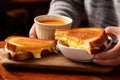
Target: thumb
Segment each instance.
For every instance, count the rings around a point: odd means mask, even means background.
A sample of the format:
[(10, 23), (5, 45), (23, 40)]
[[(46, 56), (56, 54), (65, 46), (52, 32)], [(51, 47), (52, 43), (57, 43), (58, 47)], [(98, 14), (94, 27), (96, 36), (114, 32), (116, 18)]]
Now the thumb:
[(37, 38), (36, 33), (35, 27), (36, 27), (35, 23), (34, 23), (29, 32), (29, 37), (32, 38)]
[(106, 28), (105, 27), (105, 32), (109, 35), (113, 36), (118, 39), (120, 39), (120, 27), (117, 27), (113, 26), (115, 27), (111, 26)]

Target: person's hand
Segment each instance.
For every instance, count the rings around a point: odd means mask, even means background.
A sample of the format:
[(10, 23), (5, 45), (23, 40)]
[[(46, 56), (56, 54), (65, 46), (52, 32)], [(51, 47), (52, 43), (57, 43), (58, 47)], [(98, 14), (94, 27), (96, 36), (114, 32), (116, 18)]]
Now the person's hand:
[(120, 65), (120, 27), (107, 27), (105, 30), (108, 35), (113, 35), (111, 36), (117, 37), (115, 38), (119, 41), (118, 42), (113, 48), (108, 50), (109, 51), (102, 52), (95, 55), (93, 61), (94, 62), (101, 65), (111, 66), (115, 66)]
[(36, 33), (35, 26), (36, 28), (35, 24), (36, 23), (34, 23), (31, 28), (29, 32), (29, 37), (32, 38), (37, 38)]

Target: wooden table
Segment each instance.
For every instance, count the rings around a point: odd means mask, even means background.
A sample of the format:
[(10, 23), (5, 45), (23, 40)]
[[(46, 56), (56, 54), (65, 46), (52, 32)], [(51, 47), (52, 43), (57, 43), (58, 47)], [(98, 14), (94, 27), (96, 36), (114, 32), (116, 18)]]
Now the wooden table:
[(0, 63), (0, 80), (120, 80), (120, 73), (119, 71), (113, 72), (109, 74), (101, 75), (84, 74), (80, 73), (79, 74), (75, 73), (66, 73), (52, 72), (34, 72), (20, 71), (7, 71)]
[[(13, 71), (7, 70), (3, 67), (1, 63), (0, 64), (0, 80), (120, 80), (120, 69), (118, 68), (112, 72), (107, 74), (95, 74), (79, 73), (69, 73), (65, 72), (67, 73), (61, 72), (54, 72), (50, 71), (46, 72), (42, 71), (35, 72), (37, 71), (19, 71), (21, 70)], [(0, 48), (4, 46), (4, 42), (0, 42)]]

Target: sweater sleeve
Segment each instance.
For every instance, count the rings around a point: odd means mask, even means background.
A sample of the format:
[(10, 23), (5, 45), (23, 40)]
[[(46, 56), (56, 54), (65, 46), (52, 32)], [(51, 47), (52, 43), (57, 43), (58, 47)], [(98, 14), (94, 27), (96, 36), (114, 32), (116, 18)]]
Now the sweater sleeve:
[(72, 27), (78, 27), (80, 23), (81, 17), (84, 12), (84, 0), (52, 0), (50, 4), (50, 8), (48, 14), (57, 14), (67, 16), (73, 19), (73, 22)]

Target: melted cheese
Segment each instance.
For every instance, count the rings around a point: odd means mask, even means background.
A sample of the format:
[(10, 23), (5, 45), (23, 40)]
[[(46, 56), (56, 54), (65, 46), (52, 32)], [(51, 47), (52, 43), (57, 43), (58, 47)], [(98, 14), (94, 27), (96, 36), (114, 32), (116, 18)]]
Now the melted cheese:
[[(69, 45), (69, 47), (78, 48), (78, 49), (87, 50), (89, 51), (90, 49), (88, 43), (85, 44), (84, 42), (80, 41), (79, 44), (77, 43), (73, 40), (66, 39), (68, 38), (66, 37), (61, 37), (61, 39), (64, 43)], [(108, 46), (107, 41), (106, 41), (103, 43), (106, 48), (107, 48), (107, 44)], [(101, 49), (97, 46), (95, 47), (92, 48), (94, 49)]]
[(11, 54), (12, 58), (13, 56), (14, 58), (15, 54), (14, 52), (7, 49), (5, 45), (5, 48), (4, 48), (6, 52)]
[(24, 51), (19, 51), (21, 50), (14, 52), (12, 51), (7, 49), (5, 45), (5, 48), (6, 52), (10, 53), (13, 58), (16, 54), (24, 54), (26, 52), (31, 52), (33, 54), (34, 58), (41, 58), (41, 52), (46, 49), (50, 51), (51, 51), (51, 48), (49, 47), (47, 47), (35, 50), (32, 50), (28, 51), (30, 50), (26, 51), (28, 50)]

